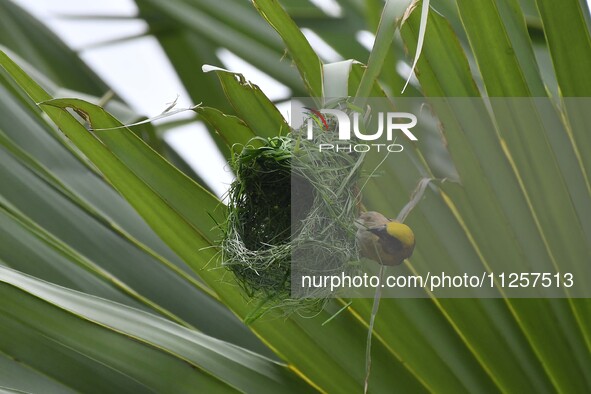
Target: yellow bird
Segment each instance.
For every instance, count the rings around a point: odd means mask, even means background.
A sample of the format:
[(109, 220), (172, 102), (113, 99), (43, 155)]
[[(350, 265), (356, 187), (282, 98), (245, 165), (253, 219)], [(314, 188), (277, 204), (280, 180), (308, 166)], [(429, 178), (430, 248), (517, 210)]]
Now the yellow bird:
[(388, 219), (379, 212), (371, 211), (362, 213), (356, 222), (357, 230), (356, 237), (361, 252), (361, 256), (375, 261), (381, 264), (390, 266), (401, 264), (404, 260), (412, 255), (415, 245), (415, 237), (413, 231), (405, 224)]

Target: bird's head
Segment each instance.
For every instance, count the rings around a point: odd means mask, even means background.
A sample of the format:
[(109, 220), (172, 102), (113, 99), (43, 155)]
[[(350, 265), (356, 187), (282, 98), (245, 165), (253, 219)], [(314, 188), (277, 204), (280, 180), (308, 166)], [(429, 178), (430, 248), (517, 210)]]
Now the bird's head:
[(410, 227), (402, 223), (394, 221), (391, 221), (381, 226), (370, 228), (367, 230), (379, 236), (380, 238), (385, 237), (391, 237), (397, 240), (401, 243), (404, 248), (410, 248), (414, 247), (415, 241), (415, 237), (413, 232)]

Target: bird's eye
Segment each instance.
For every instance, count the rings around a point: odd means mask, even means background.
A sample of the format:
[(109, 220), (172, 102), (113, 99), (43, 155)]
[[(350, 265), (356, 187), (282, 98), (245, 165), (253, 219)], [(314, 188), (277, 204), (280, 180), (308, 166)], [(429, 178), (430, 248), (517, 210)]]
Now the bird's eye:
[(385, 224), (384, 226), (380, 226), (376, 227), (368, 228), (368, 232), (369, 231), (377, 235), (379, 235), (385, 231), (386, 229)]

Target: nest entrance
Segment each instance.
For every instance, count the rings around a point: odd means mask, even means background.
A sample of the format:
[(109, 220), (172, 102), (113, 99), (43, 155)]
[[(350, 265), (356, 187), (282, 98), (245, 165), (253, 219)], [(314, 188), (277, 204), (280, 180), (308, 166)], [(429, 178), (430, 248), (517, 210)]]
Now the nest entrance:
[(292, 177), (291, 166), (290, 139), (277, 138), (268, 141), (267, 145), (257, 148), (247, 147), (234, 159), (233, 168), (237, 177), (230, 190), (229, 197), (230, 212), (227, 225), (226, 237), (222, 245), (225, 254), (224, 263), (235, 275), (241, 285), (249, 296), (262, 295), (263, 297), (287, 295), (289, 291), (290, 259), (289, 245), (293, 231), (292, 224), (299, 221), (292, 221), (292, 212), (301, 219), (308, 214), (310, 208), (292, 210), (292, 191), (304, 200), (313, 200), (313, 189), (311, 184), (301, 177)]

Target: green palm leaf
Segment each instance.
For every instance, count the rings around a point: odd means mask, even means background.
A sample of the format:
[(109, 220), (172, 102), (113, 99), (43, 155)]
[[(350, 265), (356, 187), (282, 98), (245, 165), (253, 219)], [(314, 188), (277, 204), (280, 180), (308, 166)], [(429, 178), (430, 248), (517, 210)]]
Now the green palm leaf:
[[(323, 326), (344, 305), (336, 299), (315, 317), (262, 318), (248, 327), (241, 322), (254, 307), (216, 259), (226, 207), (191, 174), (185, 175), (162, 156), (166, 151), (152, 125), (146, 126), (147, 143), (121, 124), (142, 119), (117, 100), (102, 109), (97, 98), (118, 87), (107, 87), (80, 59), (41, 24), (11, 2), (0, 0), (0, 43), (5, 49), (0, 56), (0, 386), (6, 392), (361, 392), (365, 376), (364, 355), (371, 300), (359, 299)], [(434, 261), (451, 268), (521, 267), (572, 268), (591, 257), (591, 167), (584, 149), (589, 146), (588, 115), (590, 41), (589, 12), (580, 2), (432, 0), (422, 53), (416, 69), (417, 83), (404, 94), (428, 99), (444, 128), (433, 127), (426, 143), (384, 164), (382, 177), (368, 182), (363, 202), (376, 210), (395, 213), (405, 204), (418, 179), (428, 175), (460, 180), (431, 186), (407, 222), (421, 238), (411, 264), (420, 274)], [(288, 126), (270, 99), (236, 72), (201, 73), (202, 64), (221, 65), (216, 49), (227, 48), (290, 88), (295, 96), (362, 93), (397, 98), (407, 76), (396, 72), (396, 61), (411, 61), (417, 47), (421, 1), (400, 25), (401, 41), (382, 28), (371, 55), (354, 38), (359, 29), (376, 31), (383, 3), (341, 0), (342, 15), (329, 16), (307, 2), (255, 0), (255, 6), (238, 0), (177, 0), (166, 2), (138, 0), (139, 17), (145, 19), (195, 102), (204, 102), (195, 111), (198, 118), (207, 122), (223, 154), (254, 136), (270, 137), (288, 131)], [(374, 330), (370, 392), (588, 392), (591, 388), (591, 304), (588, 299), (427, 299), (383, 299)], [(348, 61), (324, 65), (297, 27), (311, 28)], [(544, 112), (519, 97), (549, 97)], [(522, 121), (522, 133), (508, 132), (506, 118)], [(490, 110), (474, 104), (474, 98), (492, 96)], [(66, 87), (74, 98), (54, 98)], [(516, 114), (527, 103), (528, 117)], [(437, 97), (464, 97), (449, 102)]]

